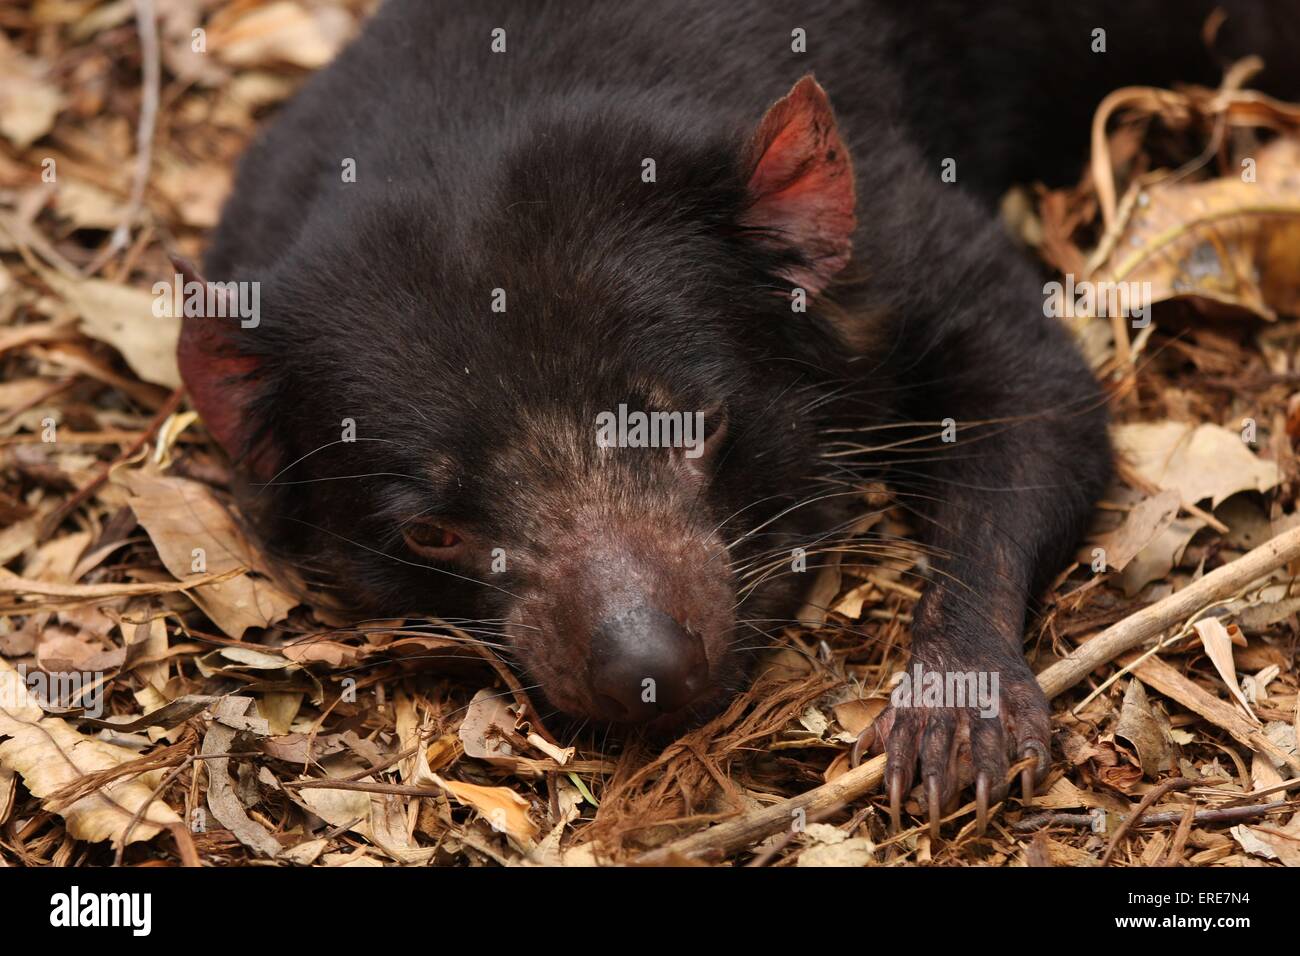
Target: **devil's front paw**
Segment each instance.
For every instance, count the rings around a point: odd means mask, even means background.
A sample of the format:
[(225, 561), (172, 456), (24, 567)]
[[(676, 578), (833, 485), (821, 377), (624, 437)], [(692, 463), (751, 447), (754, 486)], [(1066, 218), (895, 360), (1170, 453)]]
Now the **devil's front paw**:
[(978, 831), (984, 833), (990, 804), (1005, 798), (1010, 764), (1031, 756), (1035, 763), (1021, 772), (1026, 800), (1032, 795), (1035, 784), (1045, 776), (1050, 764), (1050, 726), (1048, 702), (1025, 661), (1009, 651), (1004, 655), (931, 655), (932, 664), (921, 663), (917, 655), (892, 691), (890, 705), (863, 733), (853, 751), (854, 763), (863, 749), (887, 754), (887, 776), (892, 830), (898, 832), (902, 800), (912, 787), (919, 769), (933, 837), (938, 837), (941, 814), (961, 789), (975, 783)]

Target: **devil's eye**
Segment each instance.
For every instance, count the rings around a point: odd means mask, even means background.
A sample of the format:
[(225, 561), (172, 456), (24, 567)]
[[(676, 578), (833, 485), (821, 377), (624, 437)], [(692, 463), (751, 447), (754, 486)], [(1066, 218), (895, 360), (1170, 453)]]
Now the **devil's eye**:
[(444, 558), (449, 556), (456, 551), (462, 542), (460, 535), (432, 520), (416, 519), (403, 526), (403, 535), (407, 544), (412, 550), (425, 555)]

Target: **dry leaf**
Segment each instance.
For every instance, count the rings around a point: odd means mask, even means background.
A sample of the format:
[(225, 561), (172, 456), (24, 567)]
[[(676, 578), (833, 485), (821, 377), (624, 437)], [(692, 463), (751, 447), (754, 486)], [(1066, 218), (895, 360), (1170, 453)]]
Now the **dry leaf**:
[(302, 693), (266, 691), (258, 701), (258, 710), (261, 716), (267, 720), (270, 734), (277, 736), (288, 734), (294, 720), (300, 711), (304, 696)]
[(0, 826), (7, 822), (12, 811), (17, 788), (18, 776), (15, 772), (0, 764)]
[(1172, 749), (1166, 725), (1157, 716), (1140, 681), (1131, 678), (1128, 685), (1117, 725), (1114, 731), (1115, 737), (1128, 742), (1136, 753), (1144, 775), (1150, 779), (1156, 779), (1160, 773), (1171, 766)]
[(399, 765), (401, 780), (408, 785), (427, 786), (435, 784), (433, 771), (427, 759), (428, 748), (423, 745), (425, 728), (413, 700), (405, 691), (398, 691), (395, 702), (395, 725), (398, 735), (400, 748), (403, 752), (414, 749), (414, 753), (403, 759)]
[[(373, 843), (391, 857), (401, 863), (425, 863), (435, 852), (434, 848), (421, 848), (413, 843), (407, 831), (404, 802), (393, 795), (375, 794), (352, 790), (317, 788), (303, 788), (297, 792), (301, 799), (319, 816), (333, 827), (347, 827)], [(373, 778), (367, 777), (360, 782), (374, 782)]]
[(1251, 719), (1258, 721), (1240, 687), (1237, 680), (1232, 648), (1232, 638), (1228, 631), (1217, 618), (1205, 618), (1194, 622), (1194, 627), (1201, 639), (1203, 647), (1234, 699)]
[(862, 612), (863, 607), (868, 599), (878, 599), (878, 590), (873, 582), (868, 581), (851, 589), (843, 594), (830, 609), (835, 613), (840, 614), (852, 620), (858, 620)]
[(48, 132), (64, 103), (64, 97), (60, 89), (47, 78), (48, 68), (38, 61), (25, 56), (0, 33), (0, 133), (22, 150)]
[(810, 823), (806, 828), (804, 836), (810, 845), (801, 852), (796, 862), (797, 867), (862, 867), (874, 864), (876, 848), (870, 839), (858, 837), (851, 837), (839, 828), (828, 824)]
[[(278, 856), (281, 849), (280, 844), (268, 830), (248, 815), (236, 792), (228, 770), (230, 757), (216, 757), (205, 761), (208, 784), (207, 791), (207, 804), (214, 817), (243, 844), (256, 852), (271, 858)], [(231, 752), (237, 730), (220, 719), (244, 717), (252, 708), (254, 701), (246, 697), (227, 697), (212, 708), (213, 721), (209, 724), (203, 739), (202, 753), (207, 755)]]
[[(20, 775), (30, 793), (45, 799), (46, 808), (54, 809), (47, 798), (62, 788), (94, 772), (108, 770), (136, 760), (138, 755), (132, 750), (80, 734), (61, 718), (46, 716), (29, 694), (23, 678), (9, 663), (0, 658), (0, 765)], [(180, 822), (180, 817), (163, 802), (151, 798), (165, 771), (158, 770), (118, 779), (56, 811), (66, 822), (69, 833), (79, 839), (95, 842), (110, 840), (118, 846), (137, 811), (148, 805), (130, 836), (129, 843), (150, 839), (164, 828)]]
[(1104, 550), (1107, 570), (1121, 571), (1174, 520), (1179, 510), (1180, 496), (1176, 490), (1170, 489), (1145, 499), (1131, 509), (1122, 525), (1117, 529), (1098, 539), (1095, 543)]
[(316, 788), (304, 788), (298, 791), (298, 796), (320, 817), (333, 827), (347, 826), (355, 830), (370, 817), (370, 795), (362, 791), (338, 789)]
[[(223, 573), (240, 569), (265, 569), (265, 562), (254, 544), (237, 528), (230, 514), (207, 486), (187, 479), (163, 475), (145, 468), (115, 472), (114, 480), (131, 490), (130, 506), (152, 540), (169, 572), (181, 582), (195, 574), (195, 560), (205, 562), (204, 573)], [(266, 627), (283, 619), (298, 601), (269, 580), (244, 574), (216, 584), (202, 585), (189, 592), (209, 617), (230, 637), (240, 638), (248, 627)]]
[(176, 357), (181, 321), (179, 317), (154, 315), (155, 298), (152, 292), (98, 279), (71, 279), (51, 270), (41, 270), (42, 277), (76, 312), (81, 320), (80, 330), (88, 336), (112, 345), (141, 379), (171, 389), (179, 387), (181, 383)]
[(888, 704), (887, 698), (879, 697), (862, 699), (853, 699), (834, 705), (832, 711), (836, 720), (847, 733), (856, 737), (881, 714)]
[(210, 229), (217, 225), (221, 208), (231, 189), (231, 171), (223, 164), (207, 163), (197, 168), (192, 163), (175, 161), (163, 164), (155, 173), (151, 181), (151, 186), (173, 204), (185, 223), (203, 229)]
[(123, 201), (93, 184), (75, 179), (60, 179), (52, 204), (59, 215), (69, 221), (76, 228), (87, 229), (112, 230), (122, 221), (126, 205)]
[[(289, 0), (280, 0), (231, 16), (218, 15), (213, 18), (209, 32), (209, 47), (225, 63), (234, 66), (262, 66), (277, 63), (286, 63), (307, 68), (318, 68), (329, 62), (336, 54), (352, 29), (352, 19), (345, 11), (321, 5), (310, 9)], [(238, 6), (229, 9), (240, 11)]]
[(1242, 491), (1267, 491), (1277, 484), (1279, 476), (1276, 464), (1259, 459), (1249, 448), (1238, 433), (1214, 424), (1189, 425), (1181, 422), (1168, 421), (1157, 423), (1140, 423), (1114, 426), (1112, 433), (1117, 452), (1127, 458), (1142, 477), (1158, 487), (1178, 490), (1185, 508), (1207, 498), (1215, 508), (1228, 497)]
[[(801, 557), (810, 569), (816, 567), (817, 571), (810, 585), (803, 604), (795, 616), (797, 621), (808, 627), (817, 627), (824, 623), (832, 602), (840, 592), (842, 579), (841, 566), (844, 555), (842, 549), (819, 554), (815, 550), (809, 554)], [(850, 529), (853, 535), (864, 535), (884, 518), (884, 510), (876, 510), (857, 520)], [(795, 557), (790, 556), (782, 560), (793, 562)]]
[(1205, 522), (1198, 518), (1189, 517), (1175, 519), (1159, 532), (1153, 540), (1133, 559), (1129, 562), (1119, 577), (1119, 582), (1126, 596), (1133, 597), (1152, 581), (1164, 579), (1179, 562), (1192, 538), (1205, 526)]
[(370, 808), (368, 825), (364, 830), (364, 835), (389, 856), (398, 862), (409, 865), (427, 862), (437, 852), (435, 847), (421, 847), (414, 843), (407, 825), (407, 805), (404, 799), (392, 794), (370, 794)]
[[(1250, 831), (1253, 836), (1272, 851), (1272, 856), (1288, 867), (1300, 867), (1300, 813), (1295, 813), (1285, 827), (1262, 825), (1240, 828)], [(1233, 835), (1237, 836), (1237, 828), (1234, 828)]]
[(436, 782), (454, 796), (462, 805), (471, 806), (485, 817), (494, 829), (502, 830), (527, 849), (535, 843), (538, 833), (538, 827), (527, 814), (528, 801), (507, 787), (490, 787), (439, 778), (435, 776)]
[(518, 755), (506, 738), (507, 734), (515, 734), (516, 716), (509, 708), (508, 699), (489, 687), (478, 690), (468, 708), (457, 732), (467, 756), (510, 769), (516, 768)]

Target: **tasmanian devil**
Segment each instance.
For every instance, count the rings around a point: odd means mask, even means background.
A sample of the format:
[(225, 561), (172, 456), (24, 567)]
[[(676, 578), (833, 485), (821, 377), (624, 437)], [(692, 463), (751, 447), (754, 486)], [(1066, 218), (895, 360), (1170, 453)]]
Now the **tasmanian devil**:
[(1032, 755), (1041, 775), (1050, 758), (1049, 708), (1020, 650), (1029, 599), (1064, 563), (1111, 471), (1103, 396), (1065, 331), (1044, 314), (1043, 278), (1001, 229), (991, 203), (1010, 182), (1068, 177), (1085, 151), (1090, 112), (1106, 91), (1132, 82), (1217, 81), (1218, 70), (1200, 35), (1210, 2), (930, 3), (639, 0), (635, 3), (389, 0), (334, 63), (313, 78), (248, 152), (204, 263), (209, 281), (259, 283), (257, 320), (186, 319), (178, 359), (195, 408), (247, 478), (246, 504), (264, 535), (360, 612), (457, 618), (501, 644), (551, 705), (577, 717), (671, 729), (701, 718), (744, 684), (747, 658), (789, 619), (820, 553), (843, 549), (864, 505), (863, 482), (886, 478), (916, 519), (929, 578), (911, 628), (913, 660), (938, 673), (997, 675), (995, 717), (961, 706), (893, 705), (871, 733), (888, 756), (894, 809), (920, 772), (933, 813), (972, 780), (982, 809), (1003, 793), (1010, 760)]

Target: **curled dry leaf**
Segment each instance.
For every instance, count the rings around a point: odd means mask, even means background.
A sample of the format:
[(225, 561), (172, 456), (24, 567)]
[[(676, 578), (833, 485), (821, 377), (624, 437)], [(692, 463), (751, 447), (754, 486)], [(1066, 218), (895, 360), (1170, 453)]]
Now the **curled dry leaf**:
[(434, 775), (427, 758), (428, 748), (424, 743), (427, 730), (414, 700), (404, 691), (400, 691), (395, 698), (395, 726), (402, 751), (413, 750), (412, 754), (400, 761), (399, 770), (403, 783), (416, 786), (429, 786), (435, 784)]
[(485, 817), (494, 828), (505, 832), (526, 850), (536, 842), (539, 826), (527, 815), (528, 801), (507, 787), (490, 787), (452, 780), (446, 780), (435, 775), (436, 782), (450, 793), (463, 805), (472, 807)]
[(508, 701), (501, 693), (490, 688), (484, 688), (476, 692), (457, 731), (467, 756), (512, 770), (518, 763), (518, 754), (506, 737), (516, 734), (517, 718), (510, 708)]
[[(1232, 650), (1233, 638), (1228, 629), (1216, 618), (1207, 618), (1196, 621), (1193, 625), (1200, 638), (1205, 651), (1236, 702), (1251, 719), (1257, 720), (1238, 683)], [(1245, 643), (1238, 630), (1234, 627), (1240, 643)]]
[(216, 705), (221, 698), (210, 695), (184, 695), (139, 717), (113, 716), (102, 719), (82, 717), (82, 722), (88, 726), (111, 729), (119, 733), (128, 733), (156, 727), (166, 730), (176, 726), (197, 714)]
[(1167, 722), (1160, 719), (1151, 704), (1140, 681), (1130, 679), (1120, 713), (1119, 721), (1114, 732), (1116, 737), (1130, 744), (1137, 756), (1144, 775), (1149, 779), (1154, 779), (1171, 765), (1172, 750)]
[[(229, 757), (213, 757), (205, 761), (207, 778), (207, 805), (213, 816), (243, 844), (250, 849), (273, 859), (281, 852), (280, 844), (268, 830), (249, 816), (239, 798), (229, 774)], [(208, 726), (203, 739), (202, 753), (208, 756), (232, 751), (237, 730), (231, 724), (246, 716), (252, 709), (254, 701), (247, 697), (230, 697), (217, 702), (212, 711), (214, 718)]]
[(127, 842), (150, 839), (164, 828), (180, 822), (179, 816), (161, 801), (152, 799), (152, 793), (162, 780), (163, 770), (119, 778), (65, 806), (56, 806), (50, 799), (56, 792), (90, 774), (112, 769), (137, 759), (138, 755), (132, 750), (80, 734), (63, 719), (47, 716), (29, 694), (23, 678), (9, 663), (0, 658), (0, 766), (21, 775), (26, 788), (66, 821), (68, 831), (76, 838), (93, 842), (111, 840), (115, 846), (120, 844), (136, 813), (147, 806)]
[(1300, 161), (1300, 142), (1281, 137), (1259, 151), (1240, 174), (1192, 183), (1170, 178), (1140, 187), (1129, 218), (1105, 258), (1086, 278), (1095, 283), (1151, 283), (1149, 304), (1177, 298), (1192, 298), (1240, 309), (1268, 319), (1300, 309)]

